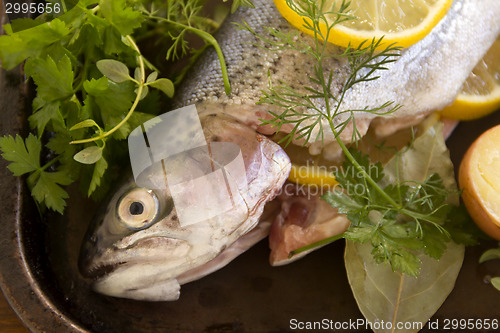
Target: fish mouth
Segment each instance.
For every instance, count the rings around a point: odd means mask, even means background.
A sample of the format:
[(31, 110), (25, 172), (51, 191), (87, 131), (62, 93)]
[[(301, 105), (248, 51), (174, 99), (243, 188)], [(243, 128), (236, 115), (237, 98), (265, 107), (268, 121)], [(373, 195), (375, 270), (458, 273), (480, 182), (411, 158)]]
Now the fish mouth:
[[(178, 299), (180, 295), (180, 285), (176, 278), (169, 278), (163, 279), (157, 275), (158, 272), (154, 271), (147, 273), (147, 267), (152, 263), (146, 263), (146, 265), (137, 264), (133, 262), (121, 262), (119, 263), (102, 265), (90, 267), (82, 271), (82, 276), (85, 271), (85, 277), (92, 279), (91, 288), (96, 292), (105, 295), (114, 297), (140, 300), (157, 301), (173, 301)], [(141, 270), (141, 266), (146, 266), (144, 271)], [(140, 274), (136, 273), (139, 268)], [(140, 276), (139, 281), (136, 276)]]
[[(112, 251), (98, 251), (99, 245), (89, 240), (83, 244), (80, 254), (79, 262), (78, 262), (80, 273), (86, 278), (92, 279), (95, 281), (101, 280), (108, 275), (113, 274), (118, 268), (123, 268), (141, 263), (157, 263), (158, 261), (150, 257), (148, 253), (141, 254), (140, 250), (146, 248), (156, 248), (160, 252), (168, 253), (172, 249), (178, 248), (182, 245), (185, 252), (189, 251), (191, 247), (188, 241), (180, 238), (159, 236), (156, 235), (136, 240), (129, 244), (119, 247), (114, 246)], [(129, 256), (124, 254), (129, 251), (134, 251), (134, 248), (138, 250)], [(155, 257), (160, 258), (160, 253), (156, 253)]]
[(105, 263), (97, 264), (99, 256), (100, 258), (100, 253), (98, 250), (97, 242), (95, 237), (90, 237), (85, 240), (82, 244), (78, 261), (78, 266), (80, 273), (83, 277), (95, 280), (99, 279), (106, 275), (110, 274), (112, 272), (118, 267), (126, 263), (125, 261), (121, 261), (109, 263)]
[(177, 279), (158, 276), (154, 271), (144, 274), (148, 269), (147, 265), (144, 267), (136, 267), (136, 265), (124, 265), (117, 268), (112, 272), (93, 282), (92, 289), (97, 292), (108, 296), (146, 301), (173, 301), (178, 299), (180, 295), (180, 285)]
[(126, 263), (124, 262), (119, 262), (121, 263), (103, 265), (99, 266), (87, 266), (84, 268), (80, 268), (80, 271), (85, 278), (88, 278), (94, 280), (99, 280), (105, 276), (110, 274), (114, 271), (120, 266)]

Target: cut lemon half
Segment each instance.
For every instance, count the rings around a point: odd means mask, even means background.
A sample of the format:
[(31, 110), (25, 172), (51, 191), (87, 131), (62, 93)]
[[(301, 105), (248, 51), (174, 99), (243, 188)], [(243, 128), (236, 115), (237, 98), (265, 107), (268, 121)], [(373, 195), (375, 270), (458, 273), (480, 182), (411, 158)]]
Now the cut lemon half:
[(465, 82), (461, 90), (454, 103), (442, 110), (441, 114), (446, 117), (459, 120), (473, 120), (487, 115), (499, 109), (500, 109), (500, 36), (494, 43), (482, 60), (477, 64)]
[(466, 207), (472, 218), (481, 229), (487, 234), (500, 241), (500, 174), (498, 170), (500, 167), (500, 125), (497, 125), (479, 136), (469, 148), (461, 162), (459, 170), (459, 183), (462, 190), (462, 198)]
[(303, 165), (296, 164), (292, 164), (291, 171), (288, 180), (292, 182), (304, 185), (316, 185), (322, 187), (331, 187), (337, 185), (338, 183), (336, 179), (331, 170), (328, 170), (328, 168), (323, 166)]
[[(347, 10), (348, 14), (356, 18), (344, 21), (334, 26), (328, 38), (328, 42), (344, 47), (350, 45), (356, 47), (364, 41), (384, 37), (385, 45), (395, 43), (399, 46), (406, 47), (416, 43), (427, 35), (432, 29), (445, 15), (454, 0), (352, 0)], [(311, 35), (312, 31), (304, 27), (304, 17), (291, 8), (290, 4), (295, 4), (297, 8), (303, 7), (309, 0), (274, 0), (276, 7), (288, 22), (300, 30)], [(329, 25), (333, 25), (338, 15), (327, 13), (338, 11), (342, 3), (342, 0), (316, 0), (317, 6), (324, 12)], [(320, 28), (325, 35), (327, 26), (324, 22), (320, 22)]]

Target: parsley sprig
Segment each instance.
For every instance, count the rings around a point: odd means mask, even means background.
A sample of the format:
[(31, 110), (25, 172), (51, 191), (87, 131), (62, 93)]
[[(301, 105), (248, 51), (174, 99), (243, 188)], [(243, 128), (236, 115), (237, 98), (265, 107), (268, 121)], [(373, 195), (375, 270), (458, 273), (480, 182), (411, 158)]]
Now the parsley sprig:
[[(387, 69), (386, 65), (397, 60), (400, 48), (395, 45), (384, 45), (382, 38), (364, 42), (356, 47), (349, 46), (341, 54), (332, 54), (329, 44), (325, 43), (335, 25), (354, 18), (348, 13), (349, 2), (343, 0), (337, 10), (322, 11), (326, 3), (309, 0), (287, 0), (287, 5), (303, 18), (304, 26), (313, 36), (312, 43), (300, 37), (296, 32), (286, 33), (273, 28), (267, 28), (270, 37), (260, 35), (244, 23), (238, 27), (247, 30), (261, 39), (266, 45), (278, 50), (291, 49), (308, 54), (315, 59), (313, 76), (309, 78), (311, 84), (300, 91), (284, 82), (274, 86), (269, 78), (269, 90), (264, 92), (260, 103), (278, 106), (282, 113), (271, 112), (273, 119), (261, 121), (274, 126), (278, 131), (285, 125), (294, 127), (281, 141), (288, 145), (293, 140), (302, 139), (305, 144), (311, 141), (323, 141), (325, 129), (331, 131), (344, 153), (346, 159), (341, 170), (334, 174), (340, 185), (326, 194), (322, 198), (341, 213), (346, 214), (352, 224), (346, 232), (293, 251), (291, 255), (343, 238), (363, 243), (368, 242), (373, 246), (372, 254), (377, 263), (389, 263), (393, 270), (413, 276), (418, 276), (420, 264), (416, 251), (422, 251), (434, 258), (440, 258), (446, 248), (446, 242), (452, 239), (471, 243), (473, 241), (457, 227), (457, 207), (450, 203), (450, 198), (457, 192), (445, 187), (439, 174), (433, 173), (421, 181), (397, 178), (392, 182), (387, 182), (381, 163), (375, 164), (355, 149), (347, 147), (339, 135), (347, 128), (352, 130), (351, 142), (354, 147), (361, 136), (356, 127), (356, 114), (365, 113), (384, 115), (396, 111), (400, 106), (389, 101), (378, 107), (359, 110), (343, 109), (343, 101), (347, 92), (358, 83), (377, 79), (378, 71)], [(350, 73), (339, 89), (333, 86), (334, 69), (325, 69), (324, 61), (331, 56), (346, 57), (350, 66)]]
[(68, 198), (68, 194), (61, 186), (69, 185), (72, 181), (71, 177), (67, 173), (62, 170), (55, 172), (47, 172), (47, 169), (56, 161), (55, 159), (41, 167), (39, 158), (42, 147), (40, 140), (30, 133), (25, 141), (18, 135), (14, 138), (11, 136), (0, 138), (0, 145), (4, 152), (3, 156), (6, 160), (13, 161), (8, 166), (9, 170), (16, 176), (20, 176), (29, 172), (30, 176), (26, 179), (33, 196), (37, 202), (45, 202), (48, 206), (55, 207), (64, 206), (64, 200)]
[[(342, 187), (324, 195), (323, 199), (333, 207), (338, 208), (338, 213), (346, 214), (352, 225), (342, 236), (347, 239), (364, 243), (369, 242), (373, 247), (372, 253), (377, 263), (389, 262), (393, 270), (402, 272), (417, 277), (421, 260), (415, 255), (415, 250), (422, 250), (427, 254), (436, 259), (440, 258), (446, 248), (445, 243), (451, 240), (451, 236), (444, 226), (449, 218), (449, 212), (457, 207), (448, 202), (452, 193), (446, 189), (440, 176), (436, 173), (431, 174), (422, 182), (411, 180), (397, 179), (394, 183), (384, 184), (384, 172), (381, 163), (374, 164), (369, 161), (368, 157), (355, 150), (350, 149), (350, 153), (375, 183), (375, 185), (368, 182), (366, 177), (359, 172), (350, 173), (347, 177), (341, 171), (334, 174)], [(360, 170), (348, 160), (343, 165), (343, 170)]]
[[(9, 70), (24, 62), (25, 73), (36, 85), (36, 96), (33, 101), (33, 113), (28, 119), (32, 133), (26, 138), (7, 136), (0, 138), (0, 149), (4, 158), (10, 162), (9, 169), (17, 176), (26, 175), (33, 196), (39, 205), (63, 213), (68, 195), (64, 187), (79, 180), (82, 189), (87, 195), (102, 196), (109, 186), (110, 179), (126, 157), (126, 139), (131, 130), (161, 112), (162, 94), (172, 98), (175, 86), (167, 77), (161, 77), (158, 69), (142, 52), (139, 41), (161, 40), (165, 59), (173, 61), (193, 51), (187, 40), (189, 33), (198, 36), (208, 45), (216, 48), (225, 74), (225, 63), (218, 44), (211, 34), (220, 23), (201, 14), (203, 0), (158, 1), (154, 0), (56, 0), (64, 10), (60, 13), (45, 13), (34, 19), (18, 19), (4, 26), (6, 35), (0, 37), (0, 60), (3, 68)], [(229, 82), (225, 77), (226, 91), (230, 93)]]

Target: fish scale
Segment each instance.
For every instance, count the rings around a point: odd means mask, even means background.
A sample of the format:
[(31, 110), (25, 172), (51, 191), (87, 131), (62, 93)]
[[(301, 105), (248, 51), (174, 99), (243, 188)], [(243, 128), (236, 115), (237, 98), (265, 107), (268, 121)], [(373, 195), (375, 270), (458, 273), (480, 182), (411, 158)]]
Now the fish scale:
[[(295, 87), (302, 87), (309, 83), (308, 77), (312, 74), (314, 59), (294, 50), (270, 51), (265, 44), (247, 31), (236, 29), (234, 22), (240, 23), (245, 22), (259, 34), (266, 36), (266, 25), (286, 32), (297, 33), (298, 38), (312, 40), (289, 25), (276, 9), (272, 1), (255, 1), (256, 9), (246, 8), (241, 8), (225, 22), (216, 36), (225, 56), (232, 92), (231, 96), (227, 96), (224, 91), (223, 80), (218, 57), (213, 49), (209, 50), (203, 58), (195, 65), (190, 74), (179, 88), (175, 103), (178, 107), (191, 104), (214, 104), (227, 110), (227, 106), (236, 105), (250, 106), (254, 109), (262, 94), (261, 91), (268, 88), (268, 72), (274, 85), (278, 84), (280, 80), (291, 83)], [(337, 67), (338, 75), (343, 77), (347, 74), (346, 59), (331, 59), (328, 67)], [(331, 45), (331, 52), (339, 52), (341, 48)], [(264, 110), (268, 107), (259, 107)]]

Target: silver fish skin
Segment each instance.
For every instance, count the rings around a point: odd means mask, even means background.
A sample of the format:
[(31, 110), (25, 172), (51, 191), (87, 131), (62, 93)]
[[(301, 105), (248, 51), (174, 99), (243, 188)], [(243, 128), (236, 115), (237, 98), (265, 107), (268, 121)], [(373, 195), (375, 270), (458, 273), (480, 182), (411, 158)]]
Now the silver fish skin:
[[(80, 254), (80, 270), (84, 276), (94, 279), (93, 289), (100, 293), (111, 296), (150, 301), (167, 301), (179, 299), (180, 285), (197, 279), (223, 266), (267, 235), (271, 223), (257, 225), (267, 202), (273, 199), (290, 173), (290, 160), (280, 146), (230, 116), (218, 114), (204, 116), (201, 122), (207, 142), (232, 142), (240, 147), (246, 173), (247, 187), (243, 190), (239, 189), (237, 195), (243, 200), (235, 200), (234, 206), (223, 214), (197, 223), (182, 226), (168, 186), (153, 190), (138, 187), (132, 177), (128, 178), (113, 195), (94, 220)], [(143, 209), (140, 213), (147, 217), (150, 212), (158, 212), (152, 224), (139, 230), (127, 227), (126, 221), (131, 218), (133, 203), (141, 202)], [(167, 180), (162, 173), (148, 171), (152, 184), (159, 184)], [(196, 202), (191, 209), (196, 209)]]
[[(355, 85), (345, 97), (341, 110), (359, 110), (378, 107), (389, 101), (403, 106), (391, 115), (385, 116), (390, 121), (385, 121), (386, 126), (380, 126), (380, 134), (389, 134), (401, 127), (408, 126), (420, 121), (431, 111), (438, 110), (451, 103), (473, 68), (486, 52), (500, 33), (500, 0), (455, 0), (447, 14), (423, 40), (403, 50), (397, 61), (387, 65), (388, 70), (378, 71), (379, 79)], [(271, 0), (254, 0), (255, 9), (243, 8), (228, 19), (217, 36), (226, 60), (232, 91), (232, 96), (225, 96), (219, 61), (214, 50), (208, 50), (178, 93), (176, 102), (178, 106), (196, 104), (199, 110), (206, 108), (232, 114), (248, 122), (258, 124), (260, 119), (266, 116), (266, 111), (283, 112), (277, 107), (266, 105), (255, 105), (269, 85), (268, 72), (273, 85), (278, 85), (280, 79), (299, 91), (312, 84), (308, 78), (313, 77), (314, 61), (309, 55), (293, 50), (273, 50), (247, 31), (235, 29), (232, 22), (240, 23), (244, 21), (260, 35), (269, 36), (264, 27), (276, 28), (286, 33), (296, 31), (279, 13)], [(329, 58), (324, 63), (325, 70), (333, 70), (334, 75), (333, 94), (335, 94), (351, 70), (345, 58)], [(355, 112), (356, 126), (362, 135), (366, 132), (375, 115), (365, 112)], [(325, 130), (325, 144), (334, 141), (333, 133)], [(319, 142), (310, 146), (311, 153), (315, 154), (322, 149)], [(350, 142), (352, 131), (346, 129), (341, 138)], [(330, 52), (337, 54), (342, 50), (330, 45)], [(346, 115), (334, 119), (338, 123), (345, 120)], [(311, 39), (308, 35), (300, 34), (300, 38)], [(323, 128), (329, 128), (325, 121)], [(305, 112), (314, 113), (314, 109)]]
[[(281, 79), (299, 89), (309, 84), (308, 77), (312, 75), (314, 61), (305, 55), (294, 51), (273, 51), (255, 47), (251, 43), (261, 43), (248, 32), (235, 29), (231, 22), (246, 22), (259, 33), (265, 34), (264, 26), (272, 26), (286, 32), (293, 29), (276, 10), (271, 0), (254, 0), (255, 9), (240, 8), (222, 27), (217, 37), (225, 55), (233, 93), (230, 97), (225, 95), (219, 61), (213, 49), (207, 51), (179, 91), (175, 103), (179, 107), (195, 103), (203, 119), (214, 119), (212, 125), (204, 122), (207, 140), (237, 141), (243, 152), (249, 182), (249, 192), (241, 195), (246, 195), (248, 215), (235, 211), (234, 216), (223, 223), (180, 227), (167, 190), (157, 192), (161, 218), (149, 228), (133, 232), (122, 225), (117, 214), (117, 206), (126, 194), (137, 187), (131, 177), (115, 192), (101, 214), (96, 218), (82, 249), (80, 264), (82, 274), (97, 279), (93, 286), (97, 291), (112, 296), (154, 301), (178, 299), (180, 291), (180, 284), (191, 281), (213, 270), (212, 262), (219, 268), (234, 257), (234, 253), (219, 261), (224, 250), (235, 249), (238, 239), (244, 239), (247, 247), (266, 234), (268, 226), (256, 227), (265, 205), (282, 186), (290, 170), (290, 160), (279, 146), (249, 129), (270, 130), (259, 126), (259, 119), (269, 116), (268, 111), (282, 112), (278, 109), (255, 104), (268, 86), (268, 71), (274, 83)], [(376, 81), (353, 89), (344, 102), (352, 108), (363, 109), (370, 101), (380, 105), (374, 96), (384, 102), (390, 100), (404, 106), (391, 116), (397, 120), (402, 119), (405, 125), (414, 122), (431, 110), (437, 109), (451, 102), (465, 78), (496, 38), (500, 30), (500, 0), (455, 0), (449, 13), (424, 40), (403, 51), (402, 56)], [(325, 68), (333, 70), (335, 75), (334, 89), (338, 89), (349, 73), (349, 68), (344, 59), (330, 58), (325, 64)], [(370, 114), (360, 113), (357, 118), (357, 127), (363, 134), (374, 117)], [(250, 127), (246, 127), (226, 115), (231, 115)], [(318, 151), (318, 144), (311, 144), (310, 149)], [(332, 52), (338, 52), (338, 47), (329, 46)], [(301, 34), (299, 38), (310, 38)], [(327, 136), (326, 141), (334, 139)]]

